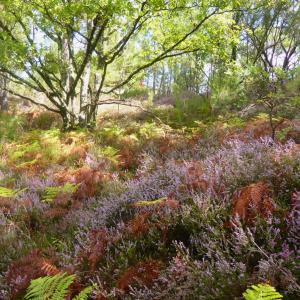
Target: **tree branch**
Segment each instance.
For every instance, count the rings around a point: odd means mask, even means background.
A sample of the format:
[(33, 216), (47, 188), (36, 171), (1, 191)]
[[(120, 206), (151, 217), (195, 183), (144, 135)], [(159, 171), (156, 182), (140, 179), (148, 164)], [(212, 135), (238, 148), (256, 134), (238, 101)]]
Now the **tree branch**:
[(10, 89), (6, 88), (3, 89), (5, 90), (9, 93), (16, 96), (21, 98), (25, 100), (27, 100), (34, 104), (45, 108), (50, 111), (57, 113), (60, 113), (60, 111), (50, 107), (45, 104), (41, 103), (38, 102), (29, 97), (22, 95)]
[(108, 91), (102, 91), (103, 94), (109, 94), (129, 83), (132, 78), (137, 74), (151, 66), (167, 58), (169, 58), (183, 55), (184, 54), (195, 52), (201, 50), (201, 48), (196, 48), (198, 49), (187, 50), (175, 53), (166, 54), (168, 53), (167, 50), (164, 54), (157, 57), (148, 63), (145, 64), (139, 67), (128, 76), (124, 81), (112, 88)]

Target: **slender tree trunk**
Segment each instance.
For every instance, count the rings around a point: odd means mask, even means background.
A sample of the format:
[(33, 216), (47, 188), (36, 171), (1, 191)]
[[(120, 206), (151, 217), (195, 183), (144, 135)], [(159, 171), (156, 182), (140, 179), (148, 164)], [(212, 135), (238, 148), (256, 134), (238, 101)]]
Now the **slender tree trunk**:
[(153, 71), (153, 81), (152, 88), (153, 96), (155, 96), (156, 92), (156, 69), (154, 66)]
[(168, 97), (171, 93), (172, 89), (172, 79), (173, 75), (172, 70), (173, 72), (172, 67), (173, 66), (168, 65), (169, 76), (168, 79), (168, 87), (167, 91)]
[(7, 79), (0, 74), (0, 110), (3, 111), (7, 111), (8, 109), (8, 102), (7, 91), (5, 90), (7, 86)]
[[(80, 99), (79, 120), (80, 124), (84, 125), (84, 126), (88, 125), (89, 106), (91, 105), (91, 97), (89, 97), (89, 85), (91, 73), (91, 64), (92, 63), (88, 62), (83, 73), (81, 77), (81, 82)], [(90, 20), (86, 20), (86, 33), (88, 36), (88, 33), (92, 25)], [(86, 44), (85, 49), (87, 52), (87, 46)]]
[(63, 124), (64, 130), (68, 130), (76, 128), (79, 123), (79, 104), (77, 110), (75, 106), (76, 102), (76, 96), (74, 95), (75, 91), (69, 95), (67, 95), (71, 92), (71, 88), (73, 77), (73, 68), (71, 58), (70, 48), (73, 47), (72, 42), (69, 36), (65, 35), (62, 40), (61, 50), (62, 68), (61, 79), (62, 77), (62, 84), (65, 90), (63, 99), (65, 99), (64, 101), (65, 109), (61, 113), (63, 120)]
[(158, 97), (164, 96), (163, 86), (164, 82), (164, 67), (163, 65), (162, 73), (160, 77), (160, 79), (158, 89), (157, 91)]
[[(100, 89), (101, 81), (101, 74), (97, 72), (96, 72), (94, 76), (94, 94), (96, 95), (98, 90)], [(96, 121), (96, 117), (98, 112), (98, 106), (94, 104), (93, 111), (91, 111), (91, 120), (95, 125)], [(94, 99), (95, 103), (98, 102), (98, 99)]]
[[(232, 44), (232, 48), (231, 59), (232, 61), (236, 61), (237, 59), (237, 44), (233, 42)], [(235, 27), (239, 25), (240, 22), (241, 14), (240, 12), (236, 12), (234, 15), (233, 19), (234, 21), (233, 29), (235, 29)]]
[(275, 140), (276, 132), (276, 125), (274, 123), (273, 109), (271, 107), (269, 111), (268, 110), (269, 122), (271, 130), (271, 136), (272, 140)]
[(86, 126), (89, 127), (94, 127), (96, 123), (96, 119), (98, 110), (98, 106), (97, 104), (99, 99), (97, 99), (97, 94), (101, 84), (101, 74), (98, 72), (94, 74), (94, 83), (92, 95), (92, 99), (90, 101), (90, 105), (89, 103), (88, 110), (86, 116)]
[(90, 102), (89, 94), (89, 90), (88, 92), (90, 77), (91, 69), (90, 62), (86, 67), (84, 72), (83, 73), (81, 81), (80, 101), (80, 110), (79, 115), (80, 123), (86, 123), (87, 121), (88, 110)]

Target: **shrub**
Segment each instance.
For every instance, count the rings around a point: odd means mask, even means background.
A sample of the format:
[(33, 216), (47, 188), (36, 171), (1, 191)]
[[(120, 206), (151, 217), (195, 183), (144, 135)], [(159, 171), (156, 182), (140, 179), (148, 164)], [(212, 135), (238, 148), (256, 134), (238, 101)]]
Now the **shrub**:
[(58, 127), (60, 128), (62, 125), (62, 120), (61, 120), (59, 115), (51, 112), (46, 112), (48, 111), (37, 114), (37, 116), (33, 116), (33, 118), (31, 121), (31, 128), (35, 129), (46, 130), (50, 130), (51, 128)]
[(132, 98), (144, 100), (148, 98), (149, 92), (148, 88), (141, 86), (137, 86), (132, 88), (131, 88), (125, 91), (122, 95), (123, 98), (126, 99), (130, 99)]
[(23, 132), (25, 124), (25, 119), (21, 116), (13, 116), (9, 114), (0, 112), (0, 137), (5, 139), (12, 140), (18, 139), (21, 133)]

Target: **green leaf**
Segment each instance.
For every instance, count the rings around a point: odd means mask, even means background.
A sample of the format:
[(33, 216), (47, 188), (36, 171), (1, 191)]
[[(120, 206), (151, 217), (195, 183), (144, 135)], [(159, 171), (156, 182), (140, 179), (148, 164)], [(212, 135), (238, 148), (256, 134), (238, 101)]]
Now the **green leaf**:
[(146, 207), (148, 206), (157, 205), (162, 203), (168, 198), (164, 197), (162, 198), (161, 198), (151, 201), (146, 201), (148, 200), (144, 201), (145, 200), (139, 201), (134, 203), (134, 206), (139, 207)]
[(281, 299), (284, 297), (279, 293), (277, 292), (275, 288), (267, 284), (260, 284), (256, 285), (252, 285), (250, 289), (249, 287), (243, 294), (244, 299), (247, 300), (276, 300)]
[(62, 193), (65, 194), (69, 194), (71, 195), (76, 192), (80, 185), (80, 184), (67, 183), (63, 186), (48, 187), (44, 189), (43, 202), (52, 202), (57, 196), (57, 195)]
[(3, 187), (0, 187), (0, 197), (7, 198), (13, 198), (17, 196), (19, 194), (25, 191), (27, 189), (22, 189), (14, 190)]
[[(75, 275), (69, 275), (65, 273), (61, 273), (54, 276), (48, 276), (39, 278), (32, 280), (26, 294), (24, 298), (26, 300), (64, 300), (68, 293), (71, 285), (74, 281), (76, 277)], [(88, 296), (92, 291), (92, 287), (90, 286), (81, 291), (73, 300), (86, 300)]]
[(85, 288), (84, 290), (79, 293), (81, 294), (79, 294), (74, 298), (72, 299), (75, 300), (85, 300), (87, 299), (89, 294), (92, 292), (93, 288), (93, 287), (90, 286), (90, 287)]

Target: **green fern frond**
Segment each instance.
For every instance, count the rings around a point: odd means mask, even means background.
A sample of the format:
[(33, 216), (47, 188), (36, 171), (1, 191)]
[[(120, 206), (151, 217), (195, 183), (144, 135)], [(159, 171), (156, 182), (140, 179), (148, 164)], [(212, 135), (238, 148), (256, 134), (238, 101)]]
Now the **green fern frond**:
[(38, 142), (33, 142), (35, 143), (30, 143), (18, 145), (16, 145), (16, 150), (9, 155), (10, 160), (12, 161), (16, 161), (22, 158), (28, 153), (35, 153), (40, 151), (41, 149), (41, 148)]
[[(32, 280), (24, 299), (27, 300), (64, 300), (67, 295), (69, 291), (69, 288), (74, 281), (76, 277), (75, 275), (67, 275), (66, 273), (62, 273), (54, 276), (48, 276)], [(88, 296), (92, 291), (92, 287), (86, 287), (81, 293), (76, 296), (73, 300), (86, 300)]]
[(35, 164), (36, 162), (37, 164), (37, 159), (35, 159), (33, 160), (21, 163), (16, 166), (18, 168), (23, 168), (31, 166)]
[(54, 200), (57, 196), (58, 194), (63, 193), (72, 195), (72, 194), (76, 192), (80, 185), (80, 184), (67, 183), (63, 186), (59, 186), (49, 187), (45, 188), (43, 197), (43, 201), (46, 202), (50, 202)]
[(27, 293), (25, 297), (25, 300), (63, 300), (67, 292), (69, 287), (75, 279), (75, 275), (68, 275), (65, 273), (61, 274), (58, 274), (54, 276), (48, 276), (32, 280)]
[(107, 146), (100, 149), (99, 154), (112, 162), (116, 164), (118, 163), (118, 159), (120, 156), (119, 154), (118, 156), (119, 150), (114, 148), (110, 146)]
[(80, 292), (81, 293), (74, 297), (73, 300), (85, 300), (87, 299), (89, 295), (92, 291), (93, 288), (91, 286), (84, 289), (84, 290)]
[(43, 298), (42, 297), (41, 295), (44, 295), (44, 292), (46, 284), (46, 277), (44, 278), (39, 278), (31, 281), (31, 283), (28, 289), (28, 291), (24, 298), (25, 300), (30, 299), (34, 299), (38, 300)]
[(57, 283), (57, 285), (52, 297), (50, 297), (54, 300), (64, 300), (68, 292), (68, 289), (75, 279), (75, 275), (68, 275), (70, 276), (65, 276), (60, 279)]
[(3, 187), (0, 187), (0, 197), (7, 198), (13, 198), (15, 197), (20, 193), (26, 190), (27, 189), (22, 189), (14, 190)]
[(267, 284), (260, 284), (256, 285), (252, 285), (250, 289), (249, 287), (243, 294), (244, 299), (247, 300), (276, 300), (281, 299), (284, 297), (279, 293), (277, 292), (275, 288)]
[(166, 198), (168, 197), (164, 197), (154, 200), (143, 200), (135, 202), (134, 205), (136, 207), (144, 207), (156, 205), (161, 204), (168, 199)]

